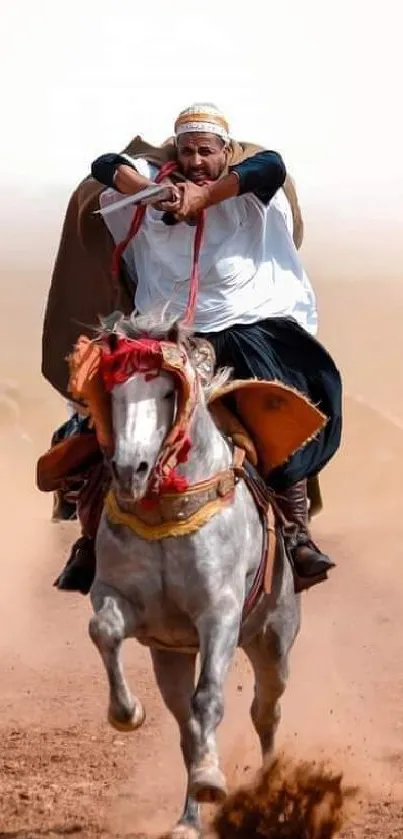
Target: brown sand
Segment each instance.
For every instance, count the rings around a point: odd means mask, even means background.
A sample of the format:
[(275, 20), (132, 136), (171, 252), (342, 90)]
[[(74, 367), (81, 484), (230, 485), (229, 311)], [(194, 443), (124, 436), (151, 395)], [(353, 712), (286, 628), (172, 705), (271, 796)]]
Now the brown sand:
[[(147, 707), (148, 723), (134, 736), (114, 734), (105, 723), (106, 687), (101, 663), (86, 634), (90, 608), (87, 598), (58, 594), (51, 586), (75, 534), (75, 525), (54, 526), (49, 522), (50, 498), (37, 493), (34, 486), (34, 464), (65, 409), (40, 376), (40, 325), (49, 266), (56, 239), (54, 230), (45, 263), (28, 271), (29, 255), (18, 261), (18, 253), (2, 271), (0, 390), (1, 505), (2, 515), (1, 656), (0, 837), (35, 839), (70, 835), (87, 839), (156, 835), (174, 822), (181, 805), (184, 779), (175, 726), (163, 707), (150, 673), (147, 651), (133, 644), (124, 649), (130, 680)], [(399, 467), (403, 458), (403, 402), (401, 383), (403, 293), (396, 283), (363, 271), (347, 272), (337, 246), (327, 259), (332, 268), (320, 284), (317, 267), (326, 259), (308, 249), (306, 258), (315, 269), (321, 313), (321, 336), (335, 354), (346, 380), (344, 448), (323, 475), (325, 510), (315, 524), (315, 536), (336, 558), (338, 566), (329, 582), (304, 596), (303, 628), (292, 657), (291, 676), (285, 698), (278, 744), (296, 759), (330, 760), (333, 771), (344, 773), (343, 782), (361, 787), (353, 816), (341, 834), (350, 839), (403, 836), (403, 719), (403, 636), (401, 631), (403, 523)], [(248, 716), (251, 688), (249, 669), (239, 654), (228, 680), (226, 716), (219, 735), (224, 765), (233, 787), (250, 780), (258, 766), (258, 749)]]
[(297, 761), (280, 754), (259, 775), (249, 788), (240, 789), (231, 794), (220, 808), (213, 822), (213, 827), (219, 839), (248, 839), (252, 837), (268, 839), (332, 839), (341, 829), (349, 817), (348, 806), (357, 794), (357, 788), (344, 788), (342, 773), (335, 774), (323, 763), (315, 764), (311, 761)]

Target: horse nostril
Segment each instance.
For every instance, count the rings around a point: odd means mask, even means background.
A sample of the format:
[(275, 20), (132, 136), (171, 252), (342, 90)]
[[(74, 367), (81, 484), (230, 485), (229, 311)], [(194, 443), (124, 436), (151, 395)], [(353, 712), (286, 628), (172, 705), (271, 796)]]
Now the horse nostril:
[(141, 461), (136, 470), (137, 474), (143, 474), (148, 471), (148, 463), (145, 461)]

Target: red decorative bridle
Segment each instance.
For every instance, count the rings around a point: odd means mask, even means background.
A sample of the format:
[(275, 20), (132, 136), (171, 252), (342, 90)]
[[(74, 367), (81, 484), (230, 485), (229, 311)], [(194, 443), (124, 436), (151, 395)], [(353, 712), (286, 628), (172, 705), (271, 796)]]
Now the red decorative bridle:
[(198, 378), (182, 345), (167, 341), (161, 341), (148, 337), (137, 339), (130, 339), (113, 335), (115, 340), (103, 343), (100, 362), (100, 373), (106, 390), (110, 392), (116, 386), (125, 382), (134, 375), (141, 373), (150, 378), (157, 376), (163, 371), (170, 373), (175, 379), (177, 386), (177, 405), (175, 419), (165, 438), (158, 458), (149, 481), (144, 503), (149, 503), (165, 493), (182, 492), (189, 488), (186, 479), (177, 473), (177, 467), (188, 459), (190, 448), (189, 425), (197, 403)]

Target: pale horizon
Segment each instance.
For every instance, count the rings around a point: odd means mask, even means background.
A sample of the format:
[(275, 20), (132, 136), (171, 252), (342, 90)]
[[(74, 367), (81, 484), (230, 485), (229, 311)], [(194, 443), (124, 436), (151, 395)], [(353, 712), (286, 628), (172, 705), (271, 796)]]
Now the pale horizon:
[(160, 0), (146, 7), (124, 0), (119, 0), (112, 6), (104, 0), (73, 1), (65, 7), (42, 0), (32, 4), (18, 0), (2, 9), (2, 40), (3, 112), (0, 169), (4, 195), (22, 188), (27, 191), (57, 187), (69, 193), (88, 171), (91, 161), (102, 152), (121, 149), (137, 132), (157, 144), (170, 135), (177, 112), (194, 100), (213, 101), (229, 116), (232, 135), (278, 149), (297, 182), (303, 203), (351, 206), (367, 214), (369, 202), (388, 215), (403, 204), (402, 128), (400, 124), (401, 34), (400, 3), (347, 0), (324, 4), (315, 0), (284, 0), (281, 4), (263, 4), (251, 0), (241, 14), (208, 0), (197, 10), (180, 0), (172, 7)]
[(67, 8), (41, 0), (32, 5), (26, 0), (16, 0), (2, 11), (3, 39), (0, 65), (4, 79), (0, 166), (2, 190), (0, 221), (3, 234), (1, 264), (49, 269), (55, 257), (66, 207), (71, 193), (88, 172), (92, 160), (102, 152), (121, 149), (137, 133), (157, 144), (171, 134), (176, 114), (194, 100), (215, 101), (228, 117), (233, 136), (278, 149), (296, 183), (305, 222), (304, 254), (331, 261), (344, 253), (350, 275), (365, 261), (374, 277), (388, 264), (393, 276), (398, 276), (403, 258), (400, 230), (403, 210), (403, 132), (399, 121), (400, 83), (403, 73), (400, 45), (400, 3), (350, 0), (324, 4), (314, 0), (289, 0), (264, 7), (254, 0), (240, 14), (207, 0), (202, 9), (194, 11), (182, 0), (175, 4), (175, 13), (161, 0), (145, 8), (127, 0), (117, 0), (113, 7), (104, 0), (72, 1)]

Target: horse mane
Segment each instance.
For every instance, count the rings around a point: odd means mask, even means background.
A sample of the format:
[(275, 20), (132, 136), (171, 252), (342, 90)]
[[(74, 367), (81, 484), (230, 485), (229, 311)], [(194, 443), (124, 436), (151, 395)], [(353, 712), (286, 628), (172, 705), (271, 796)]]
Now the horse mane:
[(107, 338), (113, 335), (133, 339), (137, 339), (145, 336), (158, 340), (163, 340), (182, 344), (188, 354), (190, 361), (200, 375), (204, 397), (208, 401), (214, 391), (221, 389), (232, 377), (232, 369), (227, 367), (221, 368), (214, 374), (206, 375), (202, 368), (203, 364), (203, 358), (198, 365), (198, 351), (201, 345), (208, 346), (215, 363), (215, 355), (212, 345), (207, 341), (194, 336), (194, 332), (190, 327), (183, 325), (177, 317), (168, 317), (164, 310), (159, 310), (145, 315), (133, 312), (126, 317), (121, 311), (116, 311), (105, 317), (100, 318), (100, 326), (95, 330), (99, 338)]
[(186, 337), (192, 331), (187, 327), (181, 325), (177, 318), (167, 316), (164, 310), (151, 312), (145, 315), (133, 312), (126, 316), (118, 310), (109, 315), (100, 319), (101, 327), (97, 330), (100, 337), (106, 337), (111, 334), (116, 334), (129, 339), (135, 339), (146, 336), (159, 340), (172, 340), (174, 335)]

